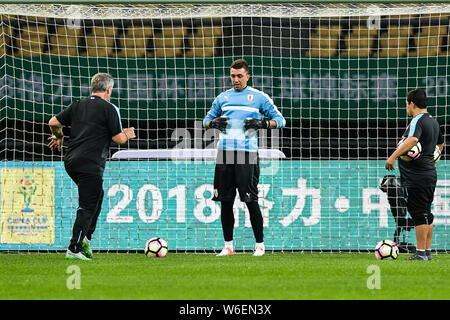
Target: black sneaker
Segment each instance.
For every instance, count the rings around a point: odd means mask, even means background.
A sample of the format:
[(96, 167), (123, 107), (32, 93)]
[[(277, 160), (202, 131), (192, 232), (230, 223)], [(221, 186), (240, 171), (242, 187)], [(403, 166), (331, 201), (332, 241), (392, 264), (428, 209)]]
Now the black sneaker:
[(426, 255), (423, 255), (423, 256), (416, 253), (413, 255), (406, 259), (409, 260), (416, 260), (427, 261), (428, 259)]

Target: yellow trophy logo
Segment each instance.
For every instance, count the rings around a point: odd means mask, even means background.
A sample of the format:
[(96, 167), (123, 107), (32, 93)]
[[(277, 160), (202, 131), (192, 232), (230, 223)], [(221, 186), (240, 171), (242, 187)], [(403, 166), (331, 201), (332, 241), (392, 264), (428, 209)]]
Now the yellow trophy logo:
[(34, 180), (31, 176), (25, 175), (20, 181), (20, 185), (19, 189), (23, 196), (24, 200), (25, 208), (21, 210), (23, 211), (21, 212), (34, 212), (34, 210), (30, 208), (30, 205), (32, 201), (32, 197), (34, 194), (36, 190), (36, 185)]
[(54, 185), (55, 181), (53, 168), (0, 168), (0, 196), (1, 200), (0, 217), (0, 243), (19, 243), (23, 244), (44, 243), (54, 243), (55, 224), (54, 207)]

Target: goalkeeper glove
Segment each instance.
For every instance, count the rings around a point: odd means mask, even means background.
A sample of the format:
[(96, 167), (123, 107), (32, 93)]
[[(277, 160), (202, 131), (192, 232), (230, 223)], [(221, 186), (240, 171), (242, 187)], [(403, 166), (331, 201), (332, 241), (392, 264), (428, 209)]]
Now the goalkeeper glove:
[(221, 131), (225, 131), (225, 130), (227, 126), (227, 118), (225, 117), (219, 117), (210, 121), (209, 126), (211, 128), (215, 128)]
[(247, 118), (247, 120), (245, 124), (245, 128), (246, 130), (253, 129), (257, 130), (258, 129), (269, 129), (270, 127), (270, 120), (262, 120), (251, 118)]

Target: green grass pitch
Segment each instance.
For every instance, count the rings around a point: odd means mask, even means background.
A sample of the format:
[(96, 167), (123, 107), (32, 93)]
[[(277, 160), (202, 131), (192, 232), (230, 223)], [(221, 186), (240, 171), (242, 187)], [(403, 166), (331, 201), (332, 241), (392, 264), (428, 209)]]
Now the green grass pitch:
[[(445, 300), (450, 298), (449, 254), (434, 254), (432, 261), (406, 261), (408, 254), (401, 254), (397, 260), (378, 261), (372, 253), (269, 253), (262, 257), (254, 257), (249, 253), (239, 253), (231, 257), (217, 257), (213, 254), (177, 254), (169, 252), (166, 258), (148, 258), (143, 254), (95, 254), (93, 261), (66, 261), (62, 253), (36, 254), (0, 254), (0, 300), (21, 299), (59, 300), (86, 299), (179, 300), (326, 300), (392, 299), (396, 300), (425, 299)], [(80, 284), (79, 290), (74, 284)]]

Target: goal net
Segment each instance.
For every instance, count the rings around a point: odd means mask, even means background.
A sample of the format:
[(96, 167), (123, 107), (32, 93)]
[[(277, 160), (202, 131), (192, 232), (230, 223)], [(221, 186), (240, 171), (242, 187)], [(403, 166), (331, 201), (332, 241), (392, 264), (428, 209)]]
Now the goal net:
[[(67, 249), (78, 204), (77, 188), (65, 172), (62, 160), (65, 151), (52, 153), (46, 146), (49, 135), (48, 120), (76, 100), (88, 96), (90, 79), (96, 72), (108, 72), (116, 79), (111, 101), (119, 107), (124, 127), (135, 126), (137, 138), (122, 146), (113, 145), (104, 176), (105, 197), (92, 244), (94, 250), (139, 252), (149, 238), (156, 236), (166, 239), (172, 252), (207, 252), (222, 249), (223, 239), (220, 218), (220, 203), (213, 202), (214, 154), (218, 136), (216, 131), (202, 129), (202, 122), (217, 95), (230, 88), (229, 67), (234, 59), (243, 58), (249, 62), (251, 77), (249, 85), (268, 94), (288, 122), (285, 129), (259, 131), (259, 144), (262, 152), (259, 200), (264, 219), (265, 246), (268, 251), (371, 251), (379, 240), (393, 239), (397, 225), (386, 194), (378, 187), (386, 172), (383, 163), (392, 152), (410, 120), (406, 114), (405, 97), (409, 90), (420, 87), (426, 90), (430, 112), (439, 122), (446, 140), (449, 132), (449, 4), (289, 3), (206, 4), (196, 1), (191, 4), (104, 4), (76, 5), (52, 4), (0, 4), (1, 29), (0, 46), (0, 103), (1, 251), (58, 251)], [(433, 206), (434, 226), (433, 250), (447, 251), (450, 246), (450, 166), (445, 149), (437, 165), (438, 179)], [(235, 222), (234, 237), (236, 251), (253, 250), (254, 239), (246, 206), (237, 198), (234, 206)], [(398, 240), (415, 244), (414, 230), (403, 229)], [(64, 128), (67, 142), (71, 128)]]

